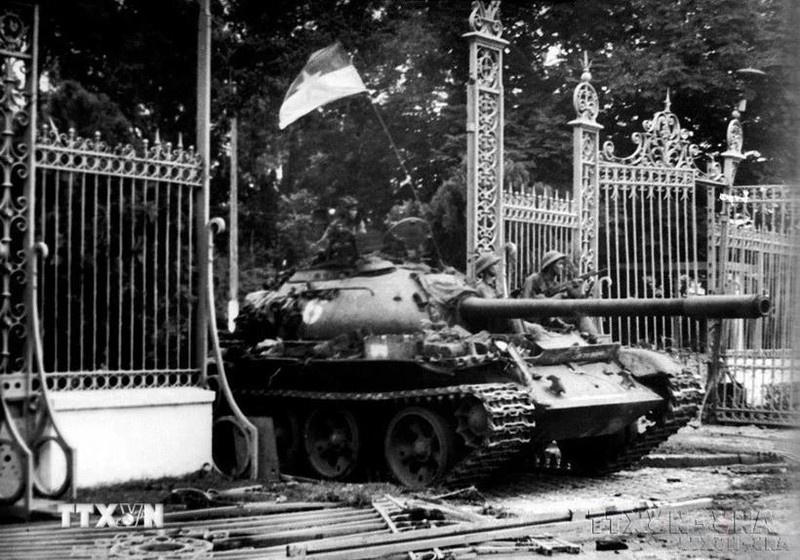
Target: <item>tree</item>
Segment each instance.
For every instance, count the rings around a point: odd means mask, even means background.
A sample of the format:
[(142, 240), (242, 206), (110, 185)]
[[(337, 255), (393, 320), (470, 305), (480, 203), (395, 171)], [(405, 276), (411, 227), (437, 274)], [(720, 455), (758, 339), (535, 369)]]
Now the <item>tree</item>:
[[(453, 265), (463, 262), (466, 130), (465, 109), (467, 6), (441, 0), (356, 0), (286, 1), (228, 0), (211, 3), (214, 10), (212, 135), (213, 141), (212, 213), (224, 214), (229, 170), (225, 153), (230, 117), (239, 119), (241, 238), (260, 246), (252, 254), (267, 255), (277, 263), (296, 259), (299, 251), (286, 245), (279, 222), (282, 202), (298, 193), (308, 193), (309, 207), (296, 227), (323, 227), (328, 210), (343, 193), (355, 195), (375, 228), (393, 206), (412, 197), (391, 145), (365, 96), (336, 101), (280, 132), (276, 117), (285, 92), (310, 53), (339, 39), (350, 53), (411, 174), (419, 197), (429, 205), (429, 215)], [(744, 116), (745, 146), (763, 154), (741, 167), (741, 181), (793, 180), (797, 175), (797, 68), (796, 9), (789, 0), (611, 0), (560, 2), (503, 1), (504, 38), (511, 42), (504, 56), (507, 181), (542, 183), (564, 190), (571, 186), (571, 94), (580, 77), (582, 53), (588, 51), (594, 83), (601, 95), (603, 135), (613, 140), (620, 155), (630, 151), (630, 133), (641, 130), (641, 120), (662, 108), (667, 89), (671, 90), (672, 108), (700, 146), (715, 153), (723, 150), (725, 127), (732, 109), (743, 95), (751, 102)], [(194, 135), (196, 4), (180, 0), (158, 2), (81, 0), (71, 3), (46, 2), (42, 11), (43, 70), (62, 94), (47, 105), (60, 127), (81, 99), (107, 117), (81, 117), (83, 130), (96, 126), (115, 131), (112, 102), (134, 130), (151, 139), (156, 130), (174, 142), (179, 132), (189, 141)], [(769, 76), (751, 80), (735, 70), (748, 66), (765, 70)], [(63, 85), (72, 79), (86, 92)]]

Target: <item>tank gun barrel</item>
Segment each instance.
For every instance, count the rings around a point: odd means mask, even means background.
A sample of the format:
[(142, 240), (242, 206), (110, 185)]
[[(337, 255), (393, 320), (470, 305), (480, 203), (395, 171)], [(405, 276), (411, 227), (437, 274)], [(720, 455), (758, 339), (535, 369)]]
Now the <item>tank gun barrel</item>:
[(550, 317), (565, 316), (576, 313), (592, 316), (611, 316), (618, 317), (641, 316), (683, 316), (697, 319), (706, 318), (757, 318), (765, 316), (771, 311), (771, 302), (768, 297), (760, 295), (714, 295), (710, 296), (693, 296), (680, 298), (616, 299), (487, 299), (475, 296), (466, 297), (460, 302), (458, 310), (463, 318), (495, 318), (506, 319), (536, 317)]

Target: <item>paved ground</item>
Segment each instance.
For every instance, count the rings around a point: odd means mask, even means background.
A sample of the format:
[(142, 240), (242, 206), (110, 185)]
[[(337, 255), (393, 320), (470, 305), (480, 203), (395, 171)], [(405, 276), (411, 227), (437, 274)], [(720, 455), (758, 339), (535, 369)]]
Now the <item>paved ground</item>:
[[(674, 468), (645, 467), (600, 478), (583, 478), (523, 473), (512, 473), (483, 491), (491, 507), (517, 516), (561, 509), (584, 511), (611, 505), (624, 510), (645, 500), (663, 504), (711, 498), (710, 505), (690, 504), (644, 518), (635, 514), (595, 519), (552, 528), (551, 534), (582, 544), (584, 558), (758, 558), (800, 558), (800, 533), (798, 519), (800, 500), (797, 483), (797, 432), (745, 426), (737, 427), (703, 426), (698, 428), (686, 427), (658, 450), (659, 456), (681, 457), (687, 465), (708, 463), (708, 457), (724, 458), (723, 465)], [(604, 539), (625, 543), (627, 549), (615, 551), (596, 551), (596, 541)], [(751, 464), (760, 458), (771, 463)]]
[[(548, 534), (581, 544), (580, 558), (593, 559), (627, 558), (664, 560), (674, 558), (800, 558), (800, 532), (797, 521), (800, 510), (797, 476), (800, 469), (797, 432), (746, 426), (686, 426), (652, 455), (646, 467), (595, 478), (525, 472), (521, 469), (505, 471), (475, 492), (459, 494), (445, 503), (470, 512), (511, 517), (571, 510), (579, 517), (611, 506), (624, 511), (646, 502), (662, 506), (659, 513), (602, 516), (542, 528), (534, 534)], [(389, 483), (347, 484), (294, 482), (262, 485), (251, 499), (276, 503), (299, 501), (340, 501), (356, 507), (368, 506), (373, 499), (389, 494), (402, 498), (412, 493)], [(78, 501), (109, 503), (119, 501), (160, 502), (172, 488), (189, 487), (203, 490), (249, 485), (253, 482), (230, 481), (211, 474), (130, 484), (81, 492)], [(622, 550), (597, 551), (597, 542), (628, 547)], [(484, 558), (532, 558), (531, 553), (513, 556), (493, 554)], [(429, 498), (442, 490), (427, 492)], [(671, 510), (665, 506), (679, 502)]]

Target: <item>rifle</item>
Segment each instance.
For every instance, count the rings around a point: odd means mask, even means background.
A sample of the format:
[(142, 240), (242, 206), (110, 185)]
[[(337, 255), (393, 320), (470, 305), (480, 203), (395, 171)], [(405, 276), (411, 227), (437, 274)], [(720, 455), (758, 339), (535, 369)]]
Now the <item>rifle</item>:
[(545, 293), (545, 297), (552, 297), (568, 289), (579, 282), (594, 276), (605, 274), (608, 269), (602, 269), (600, 270), (588, 272), (565, 281), (557, 285)]

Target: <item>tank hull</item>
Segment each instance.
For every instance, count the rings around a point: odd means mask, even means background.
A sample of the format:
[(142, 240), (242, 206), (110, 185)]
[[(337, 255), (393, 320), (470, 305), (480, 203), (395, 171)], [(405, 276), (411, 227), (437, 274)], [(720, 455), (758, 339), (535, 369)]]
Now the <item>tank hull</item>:
[[(273, 416), (278, 427), (283, 470), (290, 473), (323, 476), (304, 449), (310, 420), (323, 411), (327, 414), (347, 414), (358, 433), (358, 457), (341, 478), (375, 477), (400, 478), (387, 465), (389, 452), (384, 440), (392, 420), (406, 410), (428, 410), (444, 419), (455, 438), (452, 464), (423, 485), (476, 483), (511, 459), (533, 461), (552, 440), (593, 438), (615, 433), (665, 405), (663, 396), (630, 378), (617, 361), (539, 365), (531, 360), (535, 378), (528, 386), (520, 382), (507, 361), (495, 359), (455, 368), (412, 360), (295, 360), (265, 358), (239, 361), (229, 375), (232, 390), (242, 410), (250, 417)], [(490, 434), (472, 428), (458, 411), (477, 409), (493, 427)], [(545, 363), (553, 360), (552, 356), (543, 357)], [(553, 389), (555, 378), (559, 389)]]
[[(732, 296), (620, 301), (483, 299), (457, 274), (435, 272), (423, 266), (401, 266), (374, 261), (356, 270), (324, 269), (297, 272), (275, 291), (250, 295), (238, 330), (245, 350), (227, 353), (228, 382), (242, 410), (251, 417), (271, 416), (275, 422), (283, 470), (338, 480), (376, 477), (379, 473), (413, 487), (481, 480), (512, 459), (540, 461), (542, 451), (558, 442), (563, 468), (597, 472), (630, 466), (697, 415), (703, 395), (693, 374), (665, 354), (599, 343), (576, 332), (553, 333), (515, 319), (580, 313), (612, 315), (761, 316), (770, 310), (766, 298)], [(508, 331), (486, 331), (488, 324), (514, 327)]]

